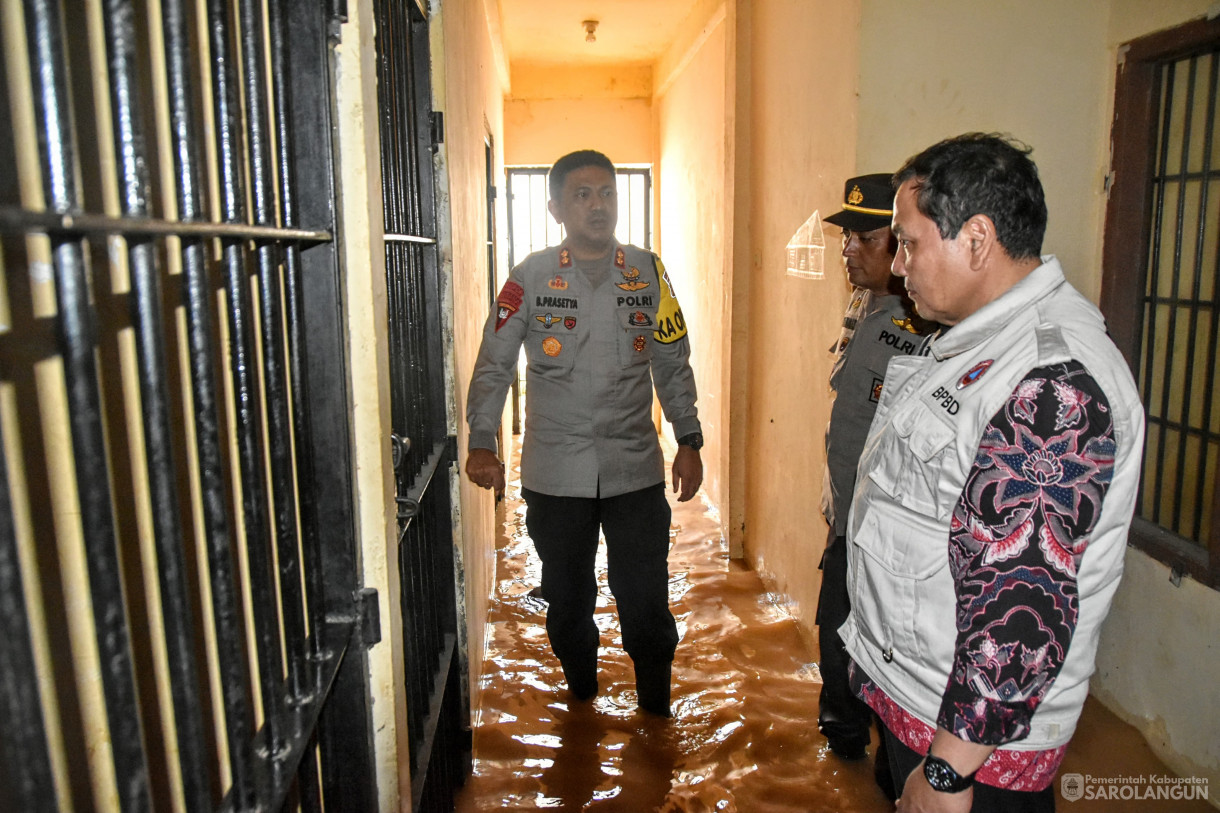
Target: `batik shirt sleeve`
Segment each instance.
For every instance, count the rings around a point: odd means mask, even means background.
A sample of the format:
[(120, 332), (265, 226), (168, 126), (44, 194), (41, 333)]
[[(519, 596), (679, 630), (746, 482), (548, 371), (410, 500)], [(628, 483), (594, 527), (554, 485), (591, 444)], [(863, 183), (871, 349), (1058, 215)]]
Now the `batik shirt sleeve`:
[(951, 522), (949, 553), (956, 594), (957, 639), (953, 669), (939, 710), (938, 725), (969, 741), (995, 746), (1027, 737), (1033, 714), (1063, 665), (1076, 625), (1078, 610), (1077, 575), (1112, 476), (1115, 450), (1111, 414), (1103, 393), (1081, 364), (1070, 362), (1031, 370), (987, 426)]

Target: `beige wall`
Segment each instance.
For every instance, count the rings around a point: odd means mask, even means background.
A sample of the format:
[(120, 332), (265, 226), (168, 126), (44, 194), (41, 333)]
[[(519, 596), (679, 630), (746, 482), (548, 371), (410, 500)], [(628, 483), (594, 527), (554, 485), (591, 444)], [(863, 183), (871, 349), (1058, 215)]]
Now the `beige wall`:
[(1110, 96), (1107, 50), (1108, 4), (1103, 2), (1066, 3), (1050, 0), (980, 5), (970, 0), (919, 0), (897, 4), (882, 0), (863, 0), (861, 36), (859, 170), (868, 172), (896, 170), (906, 158), (942, 138), (970, 131), (1006, 131), (1030, 145), (1046, 190), (1050, 219), (1043, 252), (1058, 254), (1069, 280), (1095, 301), (1098, 293), (1100, 260), (1099, 234), (1104, 203), (1105, 157), (1099, 148), (1109, 137), (1105, 114)]
[(738, 102), (737, 116), (748, 116), (748, 131), (735, 148), (748, 151), (749, 179), (736, 178), (737, 194), (750, 202), (748, 264), (734, 272), (749, 275), (748, 349), (745, 363), (747, 415), (734, 414), (734, 432), (744, 433), (745, 520), (744, 545), (747, 560), (780, 591), (790, 597), (805, 629), (811, 627), (821, 578), (817, 569), (827, 530), (819, 510), (824, 454), (824, 432), (829, 416), (827, 381), (830, 367), (828, 348), (837, 336), (847, 289), (835, 238), (828, 247), (825, 280), (800, 279), (786, 275), (786, 244), (815, 209), (823, 215), (838, 210), (844, 180), (855, 168), (858, 5), (787, 0), (759, 1), (738, 5), (739, 34), (747, 37), (749, 95)]
[(377, 588), (385, 643), (368, 651), (379, 809), (398, 809), (402, 794), (410, 799), (410, 776), (402, 767), (408, 752), (401, 600), (396, 553), (397, 526), (393, 472), (385, 430), (391, 419), (389, 388), (383, 384), (389, 357), (381, 185), (374, 32), (372, 3), (353, 3), (336, 49), (337, 161), (342, 210), (340, 244), (349, 348), (353, 465), (360, 559), (364, 586)]
[(587, 148), (599, 150), (619, 164), (649, 164), (654, 162), (652, 87), (652, 69), (646, 66), (634, 66), (615, 69), (601, 67), (585, 68), (513, 62), (511, 91), (504, 103), (505, 164), (549, 166), (559, 157), (574, 150)]
[[(984, 9), (970, 0), (922, 0), (898, 4), (887, 0), (862, 0), (858, 166), (861, 171), (884, 171), (896, 167), (905, 157), (942, 137), (970, 130), (1006, 130), (1032, 145), (1047, 193), (1050, 218), (1044, 251), (1060, 256), (1070, 280), (1094, 301), (1098, 298), (1105, 201), (1102, 184), (1109, 162), (1109, 137), (1117, 48), (1123, 41), (1187, 21), (1206, 12), (1211, 3), (1201, 0), (1064, 3), (1052, 0), (988, 4)], [(1213, 677), (1220, 672), (1220, 648), (1211, 643), (1220, 617), (1220, 594), (1186, 579), (1180, 589), (1171, 586), (1168, 568), (1133, 548), (1127, 554), (1127, 570), (1104, 633), (1092, 689), (1113, 711), (1142, 729), (1152, 746), (1174, 769), (1186, 775), (1208, 776), (1212, 787), (1220, 786), (1220, 740), (1214, 727), (1220, 707)]]
[(682, 66), (667, 83), (667, 91), (656, 100), (660, 165), (657, 175), (659, 232), (663, 245), (661, 254), (682, 305), (692, 343), (692, 363), (699, 393), (698, 406), (706, 442), (702, 455), (705, 464), (704, 493), (715, 506), (722, 503), (723, 456), (729, 423), (728, 400), (724, 395), (729, 378), (728, 337), (724, 327), (731, 319), (731, 305), (726, 292), (726, 182), (725, 149), (726, 33), (723, 12), (707, 23), (707, 32), (687, 47), (689, 54), (676, 61)]
[[(495, 148), (493, 176), (502, 189), (502, 80), (495, 68), (497, 61), (485, 8), (495, 6), (476, 0), (432, 0), (434, 107), (444, 112), (446, 140), (437, 157), (439, 197), (438, 204), (442, 211), (440, 241), (442, 277), (450, 283), (445, 298), (452, 303), (451, 333), (446, 336), (451, 353), (447, 373), (454, 399), (450, 416), (451, 428), (458, 436), (458, 464), (466, 458), (467, 427), (464, 419), (466, 392), (488, 310), (487, 294), (485, 138), (490, 134)], [(473, 703), (477, 703), (477, 677), (482, 664), (488, 603), (494, 587), (496, 532), (492, 493), (475, 487), (455, 471), (461, 565), (464, 569), (465, 623), (469, 637), (466, 647), (471, 666), (469, 686)], [(503, 223), (503, 195), (499, 196), (497, 223)], [(507, 272), (497, 271), (497, 287)]]

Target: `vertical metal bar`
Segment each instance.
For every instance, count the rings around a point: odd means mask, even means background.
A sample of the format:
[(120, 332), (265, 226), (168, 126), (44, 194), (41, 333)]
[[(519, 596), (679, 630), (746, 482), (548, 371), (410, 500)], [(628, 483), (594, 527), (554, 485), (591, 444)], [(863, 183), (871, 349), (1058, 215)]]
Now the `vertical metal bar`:
[[(256, 249), (262, 341), (263, 381), (272, 481), (275, 538), (277, 542), (280, 606), (287, 657), (288, 692), (295, 698), (306, 692), (303, 670), (305, 654), (305, 630), (298, 541), (297, 495), (293, 472), (292, 428), (289, 414), (282, 309), (284, 299), (279, 272), (279, 245), (261, 242)], [(270, 80), (267, 74), (262, 0), (241, 0), (240, 7), (245, 90), (248, 173), (250, 178), (254, 223), (274, 227), (277, 219), (275, 168), (271, 153)]]
[[(182, 238), (181, 242), (185, 310), (203, 527), (206, 542), (225, 726), (234, 797), (243, 808), (252, 797), (249, 776), (252, 705), (245, 689), (247, 685), (240, 611), (225, 484), (225, 472), (220, 435), (220, 403), (214, 365), (218, 355), (211, 316), (212, 296), (203, 241)], [(171, 130), (179, 217), (186, 222), (203, 219), (203, 169), (200, 163), (189, 52), (190, 42), (184, 0), (162, 0), (162, 23), (165, 42)]]
[[(307, 401), (309, 389), (304, 332), (301, 253), (296, 243), (284, 246), (285, 305), (287, 322), (289, 372), (298, 480), (309, 485), (314, 479), (314, 461), (308, 440), (314, 433)], [(294, 172), (295, 149), (292, 114), (292, 73), (288, 55), (286, 23), (282, 4), (286, 0), (279, 0), (268, 5), (271, 17), (272, 77), (274, 84), (274, 112), (278, 146), (277, 161), (282, 219), (284, 227), (297, 228), (300, 224), (297, 208)], [(321, 557), (315, 501), (306, 499), (299, 502), (302, 521), (302, 544), (306, 559), (303, 565), (308, 595), (306, 602), (309, 612), (311, 635), (310, 656), (319, 657), (325, 614), (320, 568), (309, 564), (319, 562)]]
[[(284, 304), (288, 345), (287, 354), (294, 448), (297, 474), (295, 480), (303, 488), (309, 488), (314, 481), (311, 445), (312, 425), (306, 403), (308, 388), (300, 281), (301, 267), (299, 246), (294, 243), (283, 246), (284, 272)], [(284, 227), (299, 226), (296, 204), (292, 162), (295, 154), (290, 110), (292, 105), (291, 67), (287, 55), (285, 17), (280, 0), (268, 4), (273, 113), (276, 136), (275, 165), (280, 193), (280, 212)], [(315, 682), (322, 672), (309, 666), (319, 662), (324, 621), (323, 593), (320, 583), (320, 552), (314, 499), (297, 500), (293, 488), (294, 505), (300, 509), (302, 563), (308, 599), (301, 597), (297, 587), (302, 641), (295, 656), (302, 661), (301, 670), (310, 683), (299, 688), (315, 694), (320, 688)], [(299, 803), (304, 811), (321, 811), (322, 806), (315, 748), (310, 747), (298, 770)], [(310, 610), (309, 637), (305, 639), (304, 610)]]
[[(150, 809), (151, 800), (120, 570), (102, 419), (102, 402), (95, 359), (96, 331), (89, 302), (89, 290), (84, 253), (80, 242), (53, 238), (52, 243), (58, 314), (57, 324), (69, 409), (69, 418), (103, 686), (120, 808), (126, 811)], [(68, 89), (69, 82), (60, 9), (47, 0), (25, 0), (25, 12), (36, 113), (39, 121), (44, 194), (49, 208), (58, 212), (78, 211), (80, 196), (75, 164), (75, 132)]]
[(644, 247), (651, 250), (652, 246), (652, 201), (651, 190), (652, 182), (650, 169), (643, 172), (644, 181), (643, 200), (643, 210), (645, 241)]
[[(317, 755), (326, 799), (332, 809), (372, 810), (377, 801), (367, 656), (363, 648), (338, 639), (324, 614), (349, 615), (359, 583), (355, 530), (341, 277), (334, 245), (322, 243), (301, 251), (299, 272), (287, 271), (289, 285), (298, 284), (297, 293), (289, 293), (290, 304), (298, 295), (302, 313), (289, 319), (301, 332), (293, 358), (305, 370), (293, 373), (294, 394), (308, 383), (309, 442), (298, 445), (298, 454), (307, 444), (313, 470), (302, 469), (299, 477), (309, 504), (301, 519), (306, 525), (305, 565), (312, 634), (319, 644), (315, 654), (319, 665), (339, 661), (337, 675), (319, 721)], [(280, 102), (291, 113), (292, 157), (291, 211), (306, 226), (333, 232), (335, 223), (334, 146), (332, 141), (334, 92), (328, 37), (332, 21), (321, 4), (282, 0), (281, 9), (288, 30), (286, 76), (292, 92)], [(316, 528), (318, 550), (310, 550), (309, 523)]]
[[(274, 753), (283, 749), (285, 732), (281, 730), (282, 711), (285, 706), (282, 688), (283, 667), (268, 523), (269, 512), (263, 468), (263, 445), (258, 383), (255, 371), (255, 343), (247, 312), (249, 305), (247, 255), (241, 241), (224, 240), (222, 246), (230, 340), (230, 367), (236, 401), (237, 441), (251, 598), (254, 614), (259, 679), (270, 750)], [(222, 220), (228, 223), (246, 223), (245, 184), (243, 175), (241, 115), (228, 4), (222, 0), (208, 0), (208, 25), (213, 64), (213, 97), (217, 130)]]
[(39, 693), (39, 685), (32, 648), (13, 515), (3, 435), (0, 430), (0, 726), (5, 733), (0, 739), (0, 773), (4, 787), (0, 788), (0, 808), (53, 813), (58, 807)]
[[(1169, 304), (1169, 315), (1166, 333), (1166, 375), (1162, 401), (1163, 415), (1167, 425), (1173, 421), (1169, 413), (1171, 396), (1175, 388), (1170, 384), (1174, 361), (1178, 318), (1181, 305), (1182, 255), (1191, 132), (1193, 114), (1192, 103), (1197, 74), (1196, 63), (1192, 58), (1189, 62), (1179, 168), (1176, 176), (1178, 182), (1174, 238), (1172, 288)], [(1174, 470), (1171, 527), (1177, 533), (1181, 533), (1181, 500), (1188, 428), (1187, 406), (1184, 402), (1176, 431), (1178, 439), (1176, 464)]]
[[(1218, 84), (1220, 77), (1220, 51), (1206, 55), (1210, 65), (1207, 91), (1201, 183), (1199, 198), (1197, 231), (1187, 359), (1188, 365), (1193, 365), (1198, 346), (1196, 341), (1203, 302), (1202, 298), (1203, 272), (1208, 264), (1203, 255), (1208, 234), (1220, 236), (1218, 224), (1208, 222), (1207, 216), (1211, 182), (1213, 177), (1211, 160), (1214, 138), (1214, 122)], [(1211, 315), (1205, 361), (1204, 405), (1202, 419), (1191, 428), (1198, 430), (1200, 446), (1194, 501), (1193, 517), (1190, 522), (1190, 533), (1182, 535), (1202, 542), (1203, 520), (1208, 498), (1206, 473), (1211, 452), (1209, 437), (1212, 385), (1215, 374), (1216, 336), (1211, 332), (1215, 327), (1215, 305), (1209, 308)], [(1193, 394), (1193, 376), (1187, 375), (1183, 387), (1186, 421), (1190, 422), (1190, 406)]]
[[(23, 584), (3, 433), (0, 426), (0, 728), (5, 734), (0, 740), (0, 809), (53, 813), (58, 807), (34, 656)], [(7, 168), (15, 165), (13, 133), (10, 127), (0, 127), (0, 164)], [(15, 173), (0, 172), (0, 201), (8, 205), (19, 198)], [(0, 110), (10, 110), (8, 76), (5, 60), (0, 59)], [(20, 330), (23, 320), (14, 319), (8, 330)]]
[(1161, 505), (1160, 497), (1164, 484), (1164, 462), (1166, 439), (1168, 381), (1170, 373), (1171, 356), (1166, 355), (1161, 392), (1154, 391), (1153, 385), (1157, 354), (1159, 288), (1162, 227), (1164, 212), (1172, 104), (1175, 75), (1174, 63), (1167, 63), (1162, 68), (1163, 108), (1162, 113), (1160, 153), (1155, 178), (1156, 189), (1152, 230), (1152, 247), (1148, 278), (1146, 348), (1147, 367), (1144, 371), (1146, 397), (1149, 408), (1156, 397), (1160, 396), (1160, 408), (1155, 417), (1149, 415), (1149, 422), (1158, 426), (1156, 460), (1151, 469), (1155, 474), (1155, 482), (1144, 492), (1152, 497), (1152, 522), (1160, 525)]
[[(210, 779), (207, 765), (184, 563), (169, 414), (169, 390), (164, 352), (165, 330), (161, 311), (163, 299), (154, 243), (148, 240), (127, 242), (132, 284), (132, 317), (137, 335), (137, 351), (146, 455), (161, 594), (163, 622), (184, 797), (188, 810), (203, 810), (210, 806)], [(116, 154), (119, 158), (122, 214), (137, 217), (148, 216), (150, 191), (144, 125), (137, 84), (137, 47), (133, 0), (108, 0), (103, 17), (108, 53)]]

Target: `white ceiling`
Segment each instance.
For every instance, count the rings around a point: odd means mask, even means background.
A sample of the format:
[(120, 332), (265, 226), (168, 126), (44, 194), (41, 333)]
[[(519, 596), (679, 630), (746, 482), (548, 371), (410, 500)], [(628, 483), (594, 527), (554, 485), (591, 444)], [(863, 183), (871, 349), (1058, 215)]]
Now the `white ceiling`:
[[(556, 62), (591, 65), (652, 63), (666, 51), (699, 0), (500, 0), (502, 29), (509, 62)], [(599, 20), (595, 43), (586, 43), (582, 20)]]

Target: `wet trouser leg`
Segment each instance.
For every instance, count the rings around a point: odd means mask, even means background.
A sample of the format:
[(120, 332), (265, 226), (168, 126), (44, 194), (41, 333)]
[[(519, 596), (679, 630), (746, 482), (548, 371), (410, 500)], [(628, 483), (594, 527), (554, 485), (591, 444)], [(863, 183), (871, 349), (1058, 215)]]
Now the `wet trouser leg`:
[(542, 561), (542, 595), (548, 603), (546, 625), (552, 648), (563, 666), (569, 687), (579, 698), (596, 694), (596, 662), (599, 634), (593, 619), (598, 594), (594, 567), (600, 526), (607, 540), (608, 582), (616, 601), (624, 648), (635, 664), (641, 704), (650, 710), (668, 709), (670, 667), (678, 638), (676, 625), (668, 605), (668, 566), (670, 511), (662, 484), (610, 498), (556, 497), (522, 489), (527, 506), (526, 526)]
[[(1041, 791), (1021, 791), (1007, 790), (976, 782), (973, 791), (972, 813), (1052, 813), (1055, 809), (1055, 797), (1053, 784)], [(882, 732), (885, 738), (893, 775), (900, 796), (908, 775), (922, 762), (923, 756), (908, 747), (886, 727)]]
[(820, 567), (823, 571), (816, 618), (818, 629), (820, 657), (819, 667), (823, 682), (819, 697), (819, 729), (827, 739), (832, 750), (844, 757), (853, 758), (863, 757), (870, 737), (870, 726), (873, 715), (871, 709), (851, 691), (848, 676), (849, 657), (837, 629), (845, 622), (850, 611), (850, 602), (847, 583), (847, 543), (845, 537), (835, 536), (832, 528)]
[(546, 627), (552, 648), (561, 663), (569, 689), (580, 699), (591, 697), (597, 692), (597, 657), (599, 633), (593, 618), (596, 605), (597, 587), (594, 566), (598, 541), (598, 500), (594, 498), (577, 498), (553, 496), (521, 489), (527, 506), (526, 527), (542, 562), (542, 595), (547, 602)]
[(663, 716), (670, 716), (671, 666), (678, 638), (677, 628), (668, 603), (668, 558), (671, 511), (665, 496), (665, 483), (601, 501), (601, 523), (607, 541), (608, 583), (616, 601), (624, 647), (634, 663), (639, 704), (645, 710)]

